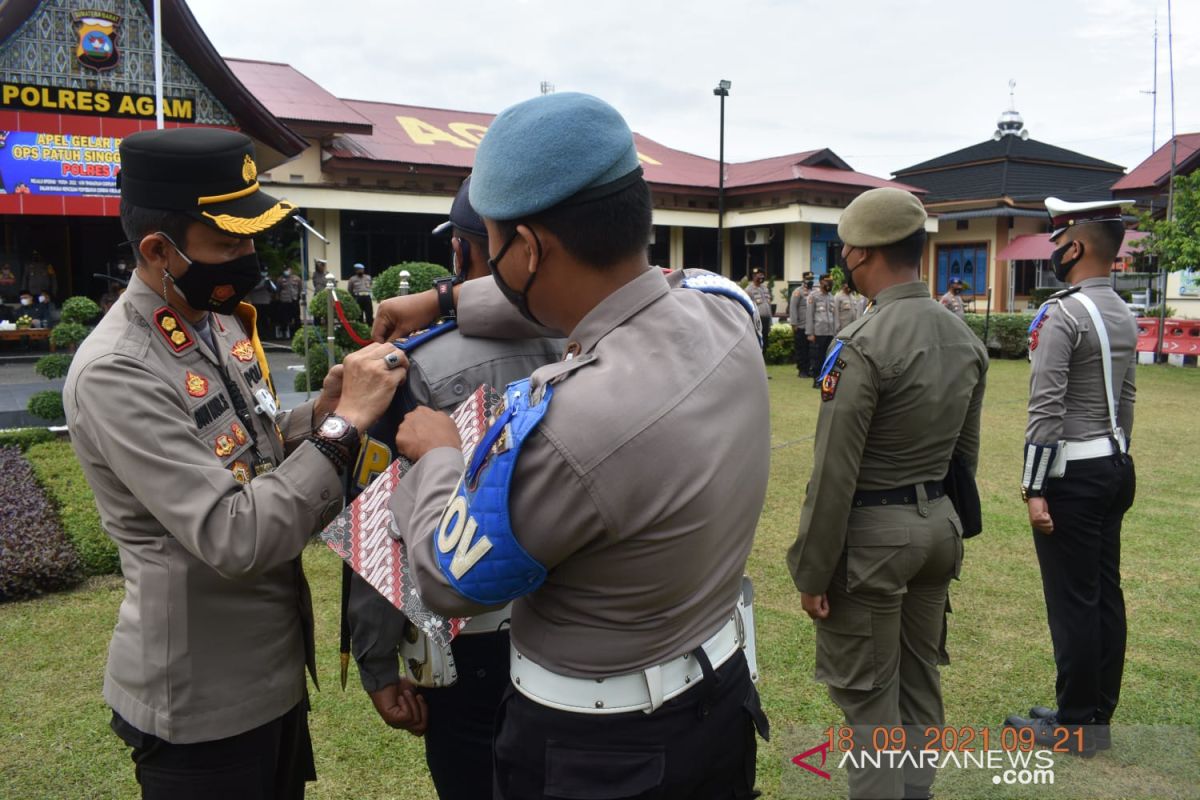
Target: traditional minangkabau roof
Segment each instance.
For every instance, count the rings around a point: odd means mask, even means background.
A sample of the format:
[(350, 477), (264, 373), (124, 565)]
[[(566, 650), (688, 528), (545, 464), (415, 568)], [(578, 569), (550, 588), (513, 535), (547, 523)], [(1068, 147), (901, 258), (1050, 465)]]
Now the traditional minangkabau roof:
[(254, 95), (274, 116), (288, 123), (311, 132), (350, 132), (370, 134), (372, 130), (371, 122), (289, 64), (245, 59), (226, 58), (225, 62), (242, 83), (253, 88)]
[(896, 171), (895, 178), (928, 190), (924, 200), (929, 203), (992, 199), (1005, 199), (1015, 202), (1039, 203), (1047, 196), (1056, 196), (1069, 200), (1084, 200), (1108, 197), (1111, 185), (1122, 176), (1124, 168), (1118, 165), (1035, 140), (1006, 135), (997, 140), (993, 139)]

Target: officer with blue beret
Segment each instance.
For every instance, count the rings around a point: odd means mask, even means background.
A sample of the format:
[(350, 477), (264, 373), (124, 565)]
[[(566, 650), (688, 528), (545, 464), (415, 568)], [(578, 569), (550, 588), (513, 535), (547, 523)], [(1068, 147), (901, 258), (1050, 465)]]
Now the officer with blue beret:
[[(414, 572), (424, 601), (442, 613), (471, 614), (513, 601), (509, 689), (500, 710), (494, 750), (496, 797), (752, 797), (757, 730), (767, 729), (753, 682), (753, 637), (742, 575), (765, 494), (769, 468), (768, 401), (757, 310), (737, 284), (706, 272), (678, 271), (665, 275), (647, 262), (652, 207), (631, 131), (617, 111), (594, 96), (560, 92), (520, 103), (499, 114), (479, 146), (469, 198), (487, 226), (492, 281), (470, 281), (456, 288), (458, 321), (464, 333), (530, 335), (534, 322), (568, 334), (564, 358), (507, 387), (505, 415), (467, 465), (455, 429), (447, 417), (421, 408), (409, 414), (397, 433), (397, 448), (417, 463), (393, 495), (392, 508), (412, 555)], [(418, 296), (382, 304), (374, 331), (381, 337), (434, 315), (436, 299)]]
[[(442, 650), (410, 624), (392, 604), (357, 574), (352, 579), (349, 611), (353, 651), (363, 685), (380, 717), (391, 726), (424, 735), (426, 760), (440, 798), (485, 798), (491, 795), (491, 744), (496, 713), (508, 684), (509, 606), (471, 618), (448, 649)], [(463, 336), (452, 315), (403, 343), (409, 360), (408, 375), (389, 408), (367, 435), (354, 480), (360, 491), (395, 459), (395, 431), (406, 414), (419, 406), (449, 412), (469, 397), (480, 384), (501, 388), (560, 358), (564, 343), (560, 338), (494, 339)], [(449, 236), (455, 276), (436, 281), (442, 291), (462, 281), (488, 277), (486, 227), (469, 203), (470, 178), (466, 178), (455, 197), (448, 220), (434, 229), (435, 235)]]
[(1026, 502), (1041, 574), (1056, 667), (1057, 710), (1042, 706), (1031, 708), (1029, 717), (1010, 716), (1007, 724), (1032, 728), (1037, 742), (1088, 757), (1110, 746), (1109, 725), (1118, 702), (1125, 655), (1126, 623), (1119, 568), (1121, 521), (1135, 499), (1135, 471), (1129, 447), (1134, 417), (1137, 329), (1128, 308), (1111, 286), (1111, 269), (1125, 235), (1121, 208), (1133, 201), (1069, 202), (1049, 197), (1045, 202), (1056, 247), (1050, 258), (1056, 278), (1070, 285), (1046, 300), (1029, 328), (1030, 390), (1021, 493)]

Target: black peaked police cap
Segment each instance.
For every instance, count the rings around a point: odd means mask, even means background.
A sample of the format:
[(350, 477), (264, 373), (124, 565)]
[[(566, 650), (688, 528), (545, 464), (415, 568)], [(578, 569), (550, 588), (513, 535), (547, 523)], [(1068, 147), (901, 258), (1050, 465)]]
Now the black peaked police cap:
[(118, 179), (122, 200), (143, 208), (180, 212), (224, 234), (244, 238), (256, 236), (278, 225), (296, 211), (296, 206), (287, 201), (275, 198), (260, 190), (252, 140), (244, 134), (224, 129), (196, 127), (143, 131), (124, 138), (120, 145), (121, 167)]

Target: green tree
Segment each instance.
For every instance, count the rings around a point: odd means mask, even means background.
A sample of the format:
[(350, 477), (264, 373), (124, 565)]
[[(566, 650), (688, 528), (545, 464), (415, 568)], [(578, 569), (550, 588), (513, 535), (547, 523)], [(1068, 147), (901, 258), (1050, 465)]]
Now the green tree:
[(1140, 252), (1155, 256), (1162, 269), (1171, 272), (1200, 266), (1200, 170), (1190, 175), (1176, 177), (1174, 184), (1174, 219), (1153, 219), (1149, 213), (1141, 212), (1138, 227), (1151, 235), (1139, 241)]

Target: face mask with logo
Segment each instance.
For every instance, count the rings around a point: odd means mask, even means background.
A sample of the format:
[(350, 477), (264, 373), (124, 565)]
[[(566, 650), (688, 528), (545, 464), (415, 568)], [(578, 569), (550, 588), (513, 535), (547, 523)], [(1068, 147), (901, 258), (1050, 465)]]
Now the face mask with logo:
[[(1073, 267), (1083, 258), (1084, 246), (1082, 242), (1068, 242), (1054, 251), (1050, 256), (1053, 272), (1057, 280), (1067, 283), (1067, 276)], [(1063, 256), (1065, 252), (1071, 245), (1077, 243), (1079, 246), (1079, 255), (1068, 261), (1063, 261)]]
[(193, 260), (183, 253), (167, 235), (159, 232), (188, 264), (188, 269), (180, 278), (165, 273), (192, 308), (222, 314), (230, 314), (247, 295), (261, 280), (261, 268), (257, 254), (253, 252), (227, 262), (213, 264)]
[[(488, 259), (487, 264), (497, 286), (505, 298), (514, 305), (522, 316), (534, 324), (541, 326), (542, 324), (533, 314), (529, 307), (528, 300), (528, 293), (537, 275), (536, 271), (531, 273), (522, 290), (518, 291), (507, 284), (501, 275), (498, 264), (514, 241), (519, 237), (515, 231), (501, 248), (495, 257)], [(540, 252), (540, 242), (534, 232), (534, 237), (538, 244)]]

